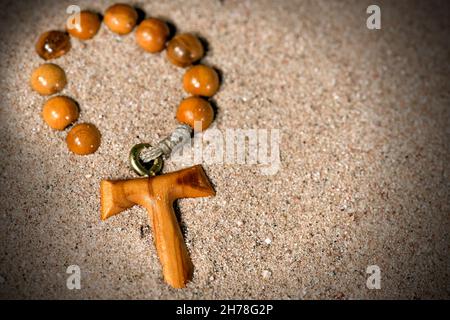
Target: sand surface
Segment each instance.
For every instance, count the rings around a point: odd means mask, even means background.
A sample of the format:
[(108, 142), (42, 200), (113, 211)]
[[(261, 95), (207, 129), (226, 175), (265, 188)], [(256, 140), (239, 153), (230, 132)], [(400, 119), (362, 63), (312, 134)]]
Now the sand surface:
[[(0, 205), (0, 298), (129, 298), (170, 299), (215, 298), (340, 299), (377, 298), (450, 298), (450, 205), (449, 166), (450, 84), (449, 7), (445, 2), (379, 1), (382, 11), (382, 30), (373, 31), (366, 29), (366, 8), (373, 1), (179, 1), (136, 1), (148, 16), (164, 17), (180, 30), (199, 33), (209, 44), (205, 61), (223, 73), (221, 91), (214, 97), (218, 108), (215, 129), (280, 129), (281, 168), (275, 176), (263, 175), (257, 165), (203, 164), (218, 194), (213, 198), (183, 200), (178, 203), (183, 230), (195, 269), (193, 281), (183, 290), (173, 290), (164, 283), (145, 209), (135, 207), (102, 223), (99, 218), (99, 184), (102, 178), (134, 178), (127, 164), (128, 150), (138, 142), (155, 142), (169, 133), (177, 124), (174, 116), (178, 102), (185, 96), (181, 84), (183, 70), (172, 66), (163, 55), (147, 55), (135, 44), (134, 35), (117, 37), (103, 26), (97, 36), (90, 42), (72, 41), (72, 51), (54, 61), (66, 70), (69, 83), (62, 93), (73, 97), (80, 103), (82, 121), (95, 123), (103, 134), (102, 145), (96, 154), (82, 157), (71, 154), (64, 143), (67, 132), (55, 132), (48, 128), (39, 115), (45, 99), (30, 89), (28, 82), (32, 70), (43, 62), (34, 51), (35, 40), (44, 31), (63, 28), (66, 19), (65, 8), (74, 1), (2, 1), (0, 11), (0, 120)], [(66, 289), (66, 267), (77, 264), (81, 270), (81, 290)], [(371, 290), (366, 287), (366, 267), (377, 264), (381, 271), (381, 290)], [(76, 1), (82, 7), (104, 12), (110, 1)], [(167, 173), (183, 166), (169, 160), (164, 168)]]

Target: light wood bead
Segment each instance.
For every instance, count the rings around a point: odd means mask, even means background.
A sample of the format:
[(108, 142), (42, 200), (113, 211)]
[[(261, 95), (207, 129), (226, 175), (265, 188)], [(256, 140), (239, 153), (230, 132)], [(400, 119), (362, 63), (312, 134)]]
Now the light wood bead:
[(166, 23), (158, 19), (150, 18), (149, 19), (143, 20), (136, 30), (136, 40), (139, 46), (145, 50), (151, 53), (156, 53), (162, 51), (165, 47), (166, 42), (169, 35), (170, 31)]
[(100, 145), (101, 141), (101, 135), (98, 129), (92, 124), (86, 123), (82, 123), (74, 126), (69, 132), (66, 138), (66, 142), (69, 150), (76, 154), (81, 155), (85, 155), (93, 153), (97, 150)]
[(33, 71), (31, 78), (31, 87), (37, 92), (42, 95), (50, 95), (56, 93), (60, 91), (64, 88), (67, 83), (66, 75), (62, 68), (55, 64), (49, 63), (45, 63), (40, 66)]
[(184, 90), (189, 93), (193, 95), (210, 97), (214, 95), (217, 91), (219, 87), (219, 78), (217, 72), (213, 68), (203, 65), (197, 65), (187, 70), (183, 78), (183, 82)]
[[(212, 107), (208, 101), (204, 99), (197, 97), (190, 97), (185, 99), (181, 102), (177, 111), (176, 116), (179, 122), (187, 124), (196, 130), (202, 131), (207, 129), (213, 121), (214, 117), (214, 111)], [(201, 127), (197, 129), (198, 123), (195, 122), (200, 122)]]
[(98, 14), (88, 11), (81, 11), (79, 18), (79, 24), (75, 24), (72, 28), (67, 28), (68, 33), (72, 36), (81, 40), (87, 40), (93, 38), (97, 33), (101, 25), (101, 22)]
[(74, 122), (78, 119), (79, 113), (78, 107), (75, 101), (69, 97), (63, 96), (57, 96), (49, 99), (44, 105), (42, 113), (43, 118), (46, 123), (52, 128), (58, 130), (63, 130), (69, 125)]
[(106, 11), (104, 17), (104, 22), (111, 31), (120, 35), (124, 35), (129, 33), (132, 31), (136, 24), (138, 17), (137, 11), (131, 6), (126, 4), (119, 4), (121, 3), (110, 6)]
[(199, 39), (195, 36), (188, 33), (176, 35), (170, 42), (167, 47), (167, 56), (170, 62), (177, 66), (182, 67), (186, 67), (201, 59), (204, 54), (204, 49), (202, 44)]

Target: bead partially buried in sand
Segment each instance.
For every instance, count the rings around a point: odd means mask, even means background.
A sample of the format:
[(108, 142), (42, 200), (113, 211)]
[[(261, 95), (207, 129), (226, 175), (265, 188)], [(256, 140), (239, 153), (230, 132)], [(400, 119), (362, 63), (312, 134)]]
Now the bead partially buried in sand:
[(169, 35), (170, 31), (166, 23), (158, 19), (150, 18), (141, 22), (136, 31), (136, 40), (139, 46), (150, 53), (154, 53), (162, 51), (165, 47), (165, 44)]
[(35, 49), (39, 56), (45, 60), (54, 59), (59, 57), (65, 54), (69, 51), (71, 47), (70, 38), (68, 34), (64, 32), (60, 31), (53, 31), (44, 32), (39, 38), (36, 44)]
[(107, 9), (104, 16), (104, 22), (111, 31), (120, 35), (124, 35), (129, 33), (132, 31), (136, 24), (138, 17), (137, 11), (129, 5), (125, 4), (114, 4)]
[(30, 83), (33, 89), (42, 95), (50, 95), (56, 93), (60, 91), (64, 88), (67, 83), (66, 76), (64, 70), (55, 64), (49, 63), (45, 63), (40, 66), (34, 70), (32, 74)]
[(85, 155), (94, 153), (100, 145), (101, 141), (101, 135), (98, 129), (94, 125), (86, 123), (82, 123), (74, 126), (69, 132), (66, 138), (66, 142), (69, 150), (78, 155)]
[(61, 96), (57, 96), (49, 99), (44, 105), (42, 113), (43, 118), (46, 123), (52, 128), (58, 130), (63, 130), (69, 125), (74, 122), (78, 119), (79, 113), (78, 107), (75, 101), (69, 97)]
[(177, 111), (176, 118), (182, 123), (188, 124), (190, 126), (194, 129), (200, 129), (195, 127), (197, 125), (196, 122), (200, 122), (201, 126), (201, 131), (206, 130), (210, 125), (213, 121), (214, 117), (214, 111), (212, 107), (209, 102), (201, 98), (197, 97), (190, 97), (185, 99), (181, 102)]
[(100, 27), (101, 23), (99, 15), (93, 12), (87, 11), (81, 11), (79, 18), (79, 23), (74, 22), (72, 26), (67, 28), (67, 30), (71, 36), (75, 37), (82, 40), (87, 40), (93, 38), (97, 33)]
[(219, 87), (219, 78), (217, 72), (213, 68), (203, 65), (198, 65), (189, 69), (185, 74), (183, 78), (183, 82), (184, 90), (189, 93), (193, 95), (210, 97), (214, 95), (217, 91)]
[(195, 36), (191, 34), (186, 33), (177, 35), (169, 42), (167, 49), (167, 56), (170, 62), (177, 66), (182, 67), (186, 67), (199, 60), (203, 57), (204, 53), (204, 49), (202, 44), (199, 39)]

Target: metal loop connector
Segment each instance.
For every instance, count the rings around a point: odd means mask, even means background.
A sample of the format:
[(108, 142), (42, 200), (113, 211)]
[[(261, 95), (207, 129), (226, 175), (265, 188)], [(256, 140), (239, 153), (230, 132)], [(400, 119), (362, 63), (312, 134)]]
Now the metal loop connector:
[(147, 143), (141, 143), (132, 147), (130, 151), (129, 159), (131, 168), (140, 176), (154, 176), (158, 174), (161, 170), (163, 166), (163, 159), (161, 155), (147, 162), (142, 162), (140, 155), (142, 150), (146, 149), (151, 147), (151, 145)]

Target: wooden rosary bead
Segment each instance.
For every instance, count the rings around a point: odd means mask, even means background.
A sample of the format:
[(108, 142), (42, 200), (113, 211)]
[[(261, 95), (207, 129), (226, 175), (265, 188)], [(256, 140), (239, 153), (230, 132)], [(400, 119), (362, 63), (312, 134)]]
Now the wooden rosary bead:
[(104, 22), (111, 31), (120, 35), (124, 35), (129, 33), (132, 31), (136, 24), (138, 17), (137, 11), (131, 6), (126, 4), (119, 4), (121, 3), (110, 6), (106, 11), (104, 17)]
[(65, 72), (62, 68), (55, 64), (49, 63), (45, 63), (40, 66), (33, 71), (31, 78), (31, 85), (33, 89), (42, 95), (50, 95), (56, 93), (60, 91), (64, 88), (67, 83)]
[(196, 122), (201, 122), (201, 126), (200, 131), (206, 130), (210, 125), (213, 121), (214, 117), (214, 111), (212, 107), (208, 101), (204, 99), (197, 97), (190, 97), (185, 99), (181, 102), (177, 111), (176, 116), (179, 122), (187, 124), (194, 129), (199, 129), (195, 127)]
[(217, 72), (213, 68), (203, 65), (198, 65), (191, 68), (184, 74), (183, 81), (184, 90), (189, 93), (193, 95), (210, 97), (214, 95), (217, 91), (219, 87), (219, 78)]
[(176, 35), (169, 43), (167, 49), (167, 56), (170, 62), (177, 66), (182, 67), (186, 67), (199, 60), (203, 57), (204, 53), (204, 49), (202, 44), (199, 39), (195, 36), (188, 33)]
[(150, 53), (154, 53), (162, 51), (165, 47), (165, 44), (169, 35), (170, 31), (166, 23), (158, 19), (150, 18), (141, 22), (136, 31), (136, 40), (139, 46)]
[(46, 123), (52, 128), (58, 130), (63, 130), (69, 125), (74, 122), (78, 119), (79, 113), (78, 107), (75, 101), (69, 97), (63, 96), (51, 97), (45, 104), (43, 108), (42, 115)]
[(80, 11), (79, 24), (74, 24), (73, 28), (67, 28), (70, 35), (79, 39), (83, 40), (87, 40), (93, 38), (97, 33), (100, 27), (101, 23), (99, 15), (93, 12), (87, 11)]
[(71, 47), (70, 38), (68, 34), (64, 32), (60, 31), (53, 31), (44, 32), (39, 38), (36, 44), (35, 49), (39, 56), (45, 60), (54, 59), (59, 57), (63, 55), (69, 51)]
[(81, 155), (85, 155), (93, 153), (97, 150), (100, 145), (101, 139), (101, 135), (98, 129), (94, 125), (87, 123), (82, 123), (74, 126), (69, 132), (66, 138), (66, 142), (69, 150), (76, 154)]

